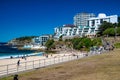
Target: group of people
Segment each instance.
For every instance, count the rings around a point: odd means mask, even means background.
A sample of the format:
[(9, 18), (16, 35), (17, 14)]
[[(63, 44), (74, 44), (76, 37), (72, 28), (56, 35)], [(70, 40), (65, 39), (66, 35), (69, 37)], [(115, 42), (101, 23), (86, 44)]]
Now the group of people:
[[(17, 62), (17, 66), (21, 65), (20, 64), (20, 58)], [(26, 60), (26, 56), (25, 56), (21, 57), (21, 58)], [(11, 59), (14, 57), (10, 56)]]
[(20, 55), (16, 56), (18, 57), (10, 56), (10, 59), (17, 58), (21, 58), (26, 60), (26, 57), (28, 57), (28, 55), (18, 56)]
[(26, 56), (21, 56), (23, 57), (21, 58), (26, 60)]

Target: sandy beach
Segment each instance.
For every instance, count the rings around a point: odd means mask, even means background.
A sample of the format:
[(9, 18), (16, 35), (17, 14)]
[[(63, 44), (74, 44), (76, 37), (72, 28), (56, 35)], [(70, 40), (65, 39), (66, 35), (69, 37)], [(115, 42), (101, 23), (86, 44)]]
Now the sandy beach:
[[(54, 63), (58, 63), (63, 61), (64, 62), (66, 60), (68, 60), (68, 56), (70, 56), (74, 58), (75, 58), (77, 57), (73, 55), (78, 55), (80, 57), (84, 55), (85, 54), (80, 52), (74, 51), (70, 52), (72, 51), (60, 51), (59, 53), (55, 54), (50, 54), (46, 56), (31, 56), (24, 58), (19, 58), (5, 59), (1, 59), (0, 62), (0, 75), (6, 75), (6, 72), (8, 74), (18, 72), (21, 70), (23, 71), (27, 70), (32, 69), (36, 66), (37, 67), (54, 64)], [(17, 65), (18, 60), (20, 60), (20, 66)], [(64, 55), (64, 59), (63, 57)]]
[(18, 60), (20, 60), (20, 62), (33, 61), (33, 60), (44, 59), (46, 57), (40, 56), (29, 56), (31, 57), (26, 57), (26, 60), (21, 58), (17, 58), (7, 59), (1, 59), (0, 61), (0, 65), (5, 65), (17, 63)]
[[(17, 63), (18, 60), (20, 60), (20, 62), (33, 61), (33, 60), (46, 59), (46, 56), (28, 56), (30, 57), (26, 57), (26, 60), (21, 58), (14, 58), (10, 59), (10, 58), (5, 59), (1, 59), (0, 62), (0, 66), (3, 65), (5, 65)], [(71, 55), (75, 54), (78, 55), (82, 53), (77, 51), (70, 52), (72, 51), (61, 51), (57, 54), (51, 54), (53, 55), (49, 54), (48, 57), (49, 58), (56, 57), (60, 56)]]

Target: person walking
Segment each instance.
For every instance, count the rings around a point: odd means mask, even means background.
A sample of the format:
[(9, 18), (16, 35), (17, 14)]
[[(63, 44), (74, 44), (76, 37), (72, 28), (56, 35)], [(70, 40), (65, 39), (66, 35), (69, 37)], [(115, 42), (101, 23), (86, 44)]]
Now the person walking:
[(17, 65), (18, 67), (20, 64), (20, 60), (18, 60)]

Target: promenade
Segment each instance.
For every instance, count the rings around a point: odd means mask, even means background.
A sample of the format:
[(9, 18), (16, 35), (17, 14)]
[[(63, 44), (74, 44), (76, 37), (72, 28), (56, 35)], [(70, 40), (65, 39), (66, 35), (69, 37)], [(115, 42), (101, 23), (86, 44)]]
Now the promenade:
[[(84, 57), (86, 53), (76, 52), (63, 52), (59, 54), (49, 55), (47, 56), (49, 57), (43, 56), (34, 56), (26, 57), (26, 59), (16, 58), (10, 59), (6, 59), (0, 60), (0, 77), (9, 75), (16, 74), (20, 72), (34, 69), (45, 67), (51, 65), (60, 63), (65, 62), (72, 60), (79, 59)], [(17, 62), (19, 60), (20, 60), (20, 64), (18, 67)]]

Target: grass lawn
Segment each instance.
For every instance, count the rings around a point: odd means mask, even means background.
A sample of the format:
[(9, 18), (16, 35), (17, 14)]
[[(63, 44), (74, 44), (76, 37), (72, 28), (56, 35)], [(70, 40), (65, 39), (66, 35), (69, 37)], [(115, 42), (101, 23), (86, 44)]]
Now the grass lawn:
[[(84, 58), (77, 60), (64, 63), (56, 65), (53, 65), (45, 68), (37, 69), (33, 71), (21, 73), (19, 75), (19, 80), (120, 80), (120, 49), (116, 49), (113, 51), (109, 52), (105, 54), (98, 55)], [(0, 80), (13, 80), (13, 76), (8, 76), (10, 77), (6, 77), (1, 79)]]

